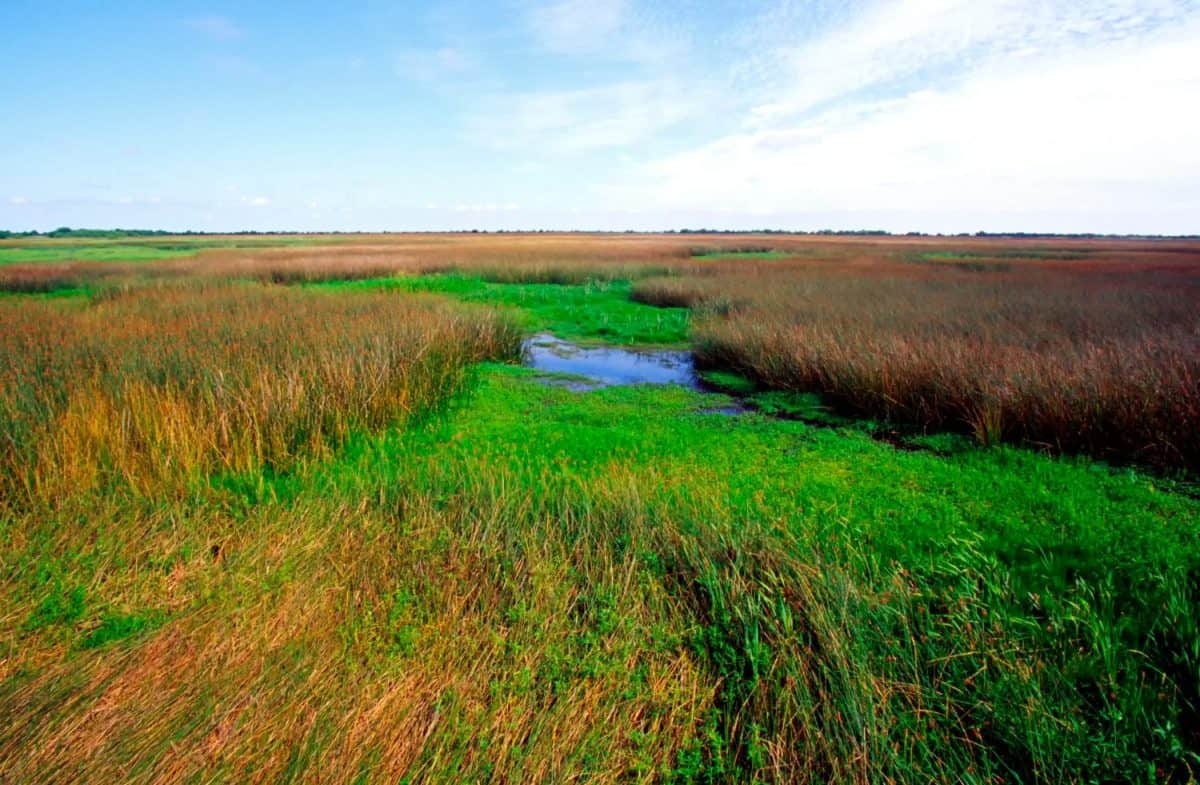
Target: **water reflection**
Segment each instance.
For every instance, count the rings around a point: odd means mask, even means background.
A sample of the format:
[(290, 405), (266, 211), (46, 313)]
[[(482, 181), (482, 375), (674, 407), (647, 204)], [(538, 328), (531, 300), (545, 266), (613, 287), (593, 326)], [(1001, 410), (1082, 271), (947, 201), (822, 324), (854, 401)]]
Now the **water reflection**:
[(584, 377), (577, 379), (548, 379), (547, 382), (579, 391), (584, 391), (606, 386), (646, 384), (678, 384), (694, 389), (701, 389), (690, 353), (683, 351), (632, 351), (614, 347), (584, 348), (548, 334), (538, 334), (525, 341), (526, 366), (546, 372)]

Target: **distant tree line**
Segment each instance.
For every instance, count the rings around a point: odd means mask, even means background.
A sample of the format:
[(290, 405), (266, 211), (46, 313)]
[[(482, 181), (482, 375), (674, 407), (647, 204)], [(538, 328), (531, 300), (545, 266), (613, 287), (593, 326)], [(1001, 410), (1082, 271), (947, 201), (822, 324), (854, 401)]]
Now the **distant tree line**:
[[(699, 228), (683, 228), (659, 232), (588, 230), (461, 230), (446, 233), (455, 234), (662, 234), (840, 236), (882, 237), (895, 236), (920, 237), (969, 237), (1011, 239), (1136, 239), (1140, 240), (1171, 239), (1199, 240), (1200, 234), (1169, 235), (1075, 233), (985, 232), (947, 234), (910, 231), (902, 235), (879, 229), (849, 230), (824, 229), (812, 231), (769, 229), (734, 230)], [(93, 229), (61, 227), (48, 232), (0, 230), (0, 239), (45, 237), (50, 238), (111, 239), (142, 237), (180, 236), (215, 236), (337, 235), (394, 234), (398, 232), (368, 232), (358, 231), (300, 232), (243, 230), (230, 232), (180, 231), (125, 229)], [(415, 234), (441, 232), (411, 232)]]
[(176, 233), (159, 230), (134, 230), (114, 229), (110, 230), (92, 229), (75, 229), (68, 227), (61, 227), (49, 232), (41, 233), (37, 231), (19, 232), (0, 230), (0, 238), (46, 237), (51, 238), (75, 238), (104, 239), (130, 237), (157, 236), (168, 236)]

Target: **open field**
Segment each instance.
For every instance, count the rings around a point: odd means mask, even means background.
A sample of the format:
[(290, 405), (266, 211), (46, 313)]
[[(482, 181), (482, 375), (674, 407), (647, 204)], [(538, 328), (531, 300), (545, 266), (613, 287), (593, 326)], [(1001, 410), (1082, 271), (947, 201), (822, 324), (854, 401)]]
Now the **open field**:
[[(1167, 241), (680, 235), (386, 235), (254, 238), (156, 238), (0, 242), (0, 709), (0, 782), (799, 782), (830, 783), (1195, 782), (1200, 762), (1200, 242)], [(543, 331), (588, 345), (690, 348), (713, 387), (644, 386), (572, 391), (520, 366), (522, 337)], [(750, 412), (726, 417), (734, 395)]]
[[(76, 261), (0, 266), (0, 291), (56, 293), (192, 277), (239, 278), (279, 283), (338, 281), (458, 272), (496, 283), (555, 284), (632, 281), (634, 301), (693, 309), (692, 342), (702, 363), (737, 371), (771, 388), (821, 392), (847, 411), (937, 429), (966, 430), (983, 442), (1008, 441), (1161, 467), (1196, 465), (1200, 418), (1200, 277), (1197, 273), (1200, 243), (1180, 241), (1027, 240), (762, 236), (530, 235), (398, 235), (314, 239), (315, 248), (283, 237), (255, 239), (268, 247), (256, 250), (220, 247), (230, 238), (213, 238), (198, 255), (146, 264)], [(642, 335), (631, 335), (618, 342), (656, 342)], [(48, 240), (57, 254), (70, 243)]]

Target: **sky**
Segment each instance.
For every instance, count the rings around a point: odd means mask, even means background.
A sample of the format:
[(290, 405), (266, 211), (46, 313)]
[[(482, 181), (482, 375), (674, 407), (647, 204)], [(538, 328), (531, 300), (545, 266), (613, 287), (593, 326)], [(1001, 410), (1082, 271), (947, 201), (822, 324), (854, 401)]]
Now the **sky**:
[(659, 0), (494, 0), (490, 2), (72, 2), (5, 0), (0, 5), (0, 228), (43, 231), (60, 226), (218, 231), (262, 230), (339, 231), (502, 229), (874, 229), (952, 233), (990, 231), (1200, 234), (1200, 0)]

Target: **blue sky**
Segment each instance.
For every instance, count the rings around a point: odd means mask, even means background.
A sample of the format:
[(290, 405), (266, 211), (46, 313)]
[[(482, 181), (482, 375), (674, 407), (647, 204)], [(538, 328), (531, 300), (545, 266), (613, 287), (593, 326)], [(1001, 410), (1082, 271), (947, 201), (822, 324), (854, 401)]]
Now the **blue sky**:
[(687, 227), (956, 231), (1200, 232), (1200, 0), (870, 0), (846, 2), (767, 0), (498, 0), (494, 2), (95, 3), (6, 1), (0, 5), (0, 79), (5, 108), (0, 130), (0, 228), (46, 230), (60, 225), (213, 230), (422, 230), (480, 228), (656, 229)]

